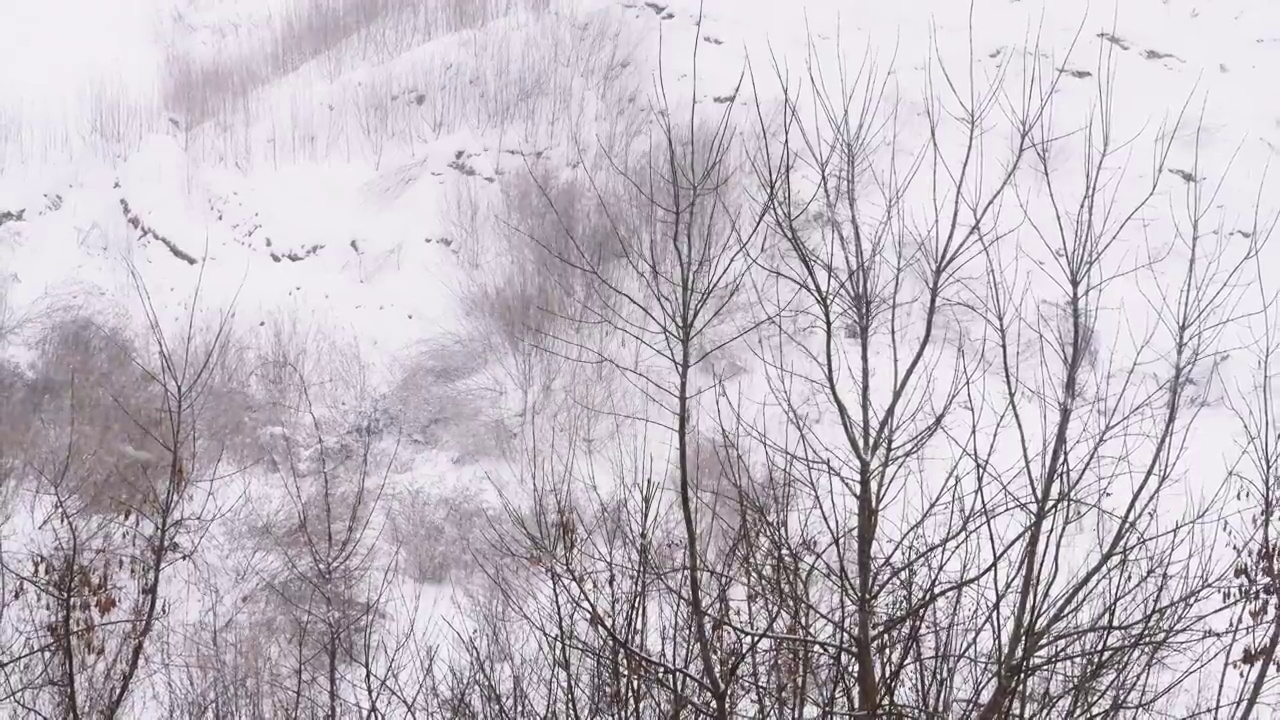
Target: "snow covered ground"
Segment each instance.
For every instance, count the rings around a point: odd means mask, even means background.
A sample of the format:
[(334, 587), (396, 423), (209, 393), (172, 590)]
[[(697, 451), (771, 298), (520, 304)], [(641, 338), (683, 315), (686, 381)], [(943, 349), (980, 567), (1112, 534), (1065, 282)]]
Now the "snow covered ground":
[[(1014, 88), (1037, 63), (1057, 74), (1053, 128), (1073, 133), (1098, 109), (1100, 76), (1115, 63), (1111, 132), (1118, 144), (1136, 136), (1128, 171), (1108, 188), (1130, 202), (1156, 179), (1158, 190), (1122, 238), (1135, 247), (1107, 269), (1133, 268), (1144, 250), (1170, 251), (1169, 268), (1185, 253), (1170, 219), (1181, 217), (1191, 190), (1208, 190), (1205, 223), (1213, 242), (1243, 239), (1280, 207), (1274, 182), (1259, 194), (1269, 164), (1280, 160), (1280, 5), (1266, 0), (1120, 0), (1110, 3), (990, 0), (909, 2), (814, 0), (565, 0), (548, 3), (451, 3), (459, 8), (517, 8), (441, 19), (429, 13), (379, 16), (347, 38), (342, 13), (311, 55), (281, 52), (280, 38), (309, 37), (301, 0), (0, 1), (0, 310), (17, 319), (71, 299), (107, 313), (127, 308), (126, 323), (145, 333), (127, 266), (136, 267), (167, 327), (184, 323), (199, 283), (203, 318), (236, 301), (237, 329), (265, 344), (281, 316), (333, 338), (351, 339), (369, 377), (368, 396), (414, 404), (400, 383), (424, 346), (459, 332), (465, 296), (484, 276), (485, 234), (500, 233), (504, 195), (534, 168), (566, 173), (647, 137), (647, 113), (659, 70), (678, 110), (690, 99), (713, 114), (731, 104), (749, 146), (757, 105), (772, 114), (779, 109), (778, 72), (799, 81), (814, 57), (838, 88), (837, 68), (892, 67), (888, 101), (904, 140), (892, 152), (909, 159), (927, 140), (927, 98), (951, 82), (980, 90), (1003, 71)], [(201, 547), (211, 559), (200, 571), (183, 566), (166, 578), (177, 628), (237, 594), (231, 575), (265, 561), (240, 540), (252, 529), (283, 522), (265, 510), (289, 499), (289, 489), (264, 489), (255, 467), (213, 493), (227, 508)], [(1252, 383), (1252, 356), (1242, 347), (1211, 361), (1221, 388), (1201, 397), (1204, 416), (1188, 431), (1187, 489), (1160, 496), (1161, 510), (1174, 517), (1223, 484), (1242, 447), (1224, 394)], [(386, 464), (388, 493), (443, 507), (455, 488), (477, 489), (492, 504), (490, 480), (519, 466), (472, 452), (457, 437), (446, 443), (378, 444), (368, 451)], [(1142, 309), (1158, 289), (1177, 290), (1163, 266), (1116, 280), (1093, 330), (1114, 358), (1145, 357), (1137, 339), (1155, 322)], [(416, 605), (427, 616), (457, 598), (434, 582), (418, 584), (401, 573), (386, 581), (402, 599), (399, 621)], [(1259, 279), (1274, 292), (1280, 249), (1274, 242), (1244, 269), (1238, 303), (1252, 308)], [(21, 547), (45, 501), (11, 502), (1, 542)], [(1029, 278), (1055, 261), (1024, 226), (1028, 246), (1007, 259)], [(1151, 140), (1177, 114), (1185, 113), (1160, 177), (1152, 178)], [(1078, 143), (1051, 158), (1056, 173), (1078, 182), (1087, 159)], [(984, 168), (997, 175), (1009, 127), (994, 123)], [(2, 351), (19, 360), (33, 356), (32, 328), (8, 338)], [(1221, 347), (1243, 346), (1261, 321), (1252, 317), (1227, 329)], [(264, 68), (253, 84), (238, 85), (202, 68), (254, 68)], [(1044, 185), (1001, 211), (1045, 212)], [(759, 396), (767, 372), (755, 366), (747, 374)], [(186, 95), (173, 89), (179, 75), (200, 86)], [(1017, 464), (1007, 447), (987, 459)], [(733, 94), (745, 68), (755, 77)], [(1031, 295), (1053, 290), (1028, 280)]]
[[(449, 248), (429, 240), (449, 237), (448, 218), (441, 208), (460, 186), (480, 186), (498, 173), (523, 171), (518, 151), (563, 148), (569, 126), (588, 134), (580, 106), (545, 119), (562, 138), (530, 137), (548, 128), (525, 128), (529, 107), (500, 112), (471, 97), (447, 109), (439, 97), (417, 106), (415, 96), (434, 89), (419, 81), (445, 59), (460, 66), (479, 56), (484, 66), (461, 72), (487, 76), (489, 94), (511, 92), (523, 72), (518, 57), (495, 58), (495, 47), (518, 44), (539, 28), (491, 28), (459, 39), (450, 37), (371, 66), (347, 59), (330, 81), (322, 68), (307, 67), (261, 91), (230, 141), (213, 122), (188, 132), (168, 124), (157, 95), (173, 10), (166, 4), (130, 3), (128, 12), (64, 1), (6, 4), (1, 84), (5, 154), (0, 209), (26, 212), (27, 222), (6, 231), (5, 272), (18, 305), (70, 281), (95, 284), (110, 292), (119, 253), (137, 254), (163, 287), (184, 294), (197, 270), (154, 242), (139, 243), (118, 210), (121, 197), (150, 225), (193, 258), (209, 254), (215, 289), (242, 286), (248, 303), (293, 303), (316, 310), (390, 353), (397, 342), (437, 328), (446, 298)], [(942, 3), (927, 8), (899, 3), (749, 2), (705, 5), (701, 34), (717, 42), (702, 47), (700, 95), (708, 99), (729, 92), (747, 56), (765, 73), (769, 48), (797, 68), (807, 32), (824, 41), (839, 38), (845, 56), (894, 56), (905, 108), (920, 110), (920, 72), (935, 45), (942, 58), (963, 58), (970, 40), (981, 72), (992, 72), (1003, 54), (1040, 36), (1042, 53), (1063, 57), (1074, 39), (1070, 71), (1093, 72), (1104, 43), (1097, 34), (1113, 34), (1117, 52), (1116, 133), (1135, 133), (1190, 101), (1192, 116), (1205, 112), (1203, 126), (1187, 122), (1172, 165), (1189, 164), (1194, 131), (1201, 131), (1201, 161), (1213, 173), (1235, 153), (1228, 191), (1248, 192), (1280, 146), (1280, 101), (1266, 91), (1280, 39), (1267, 36), (1275, 21), (1269, 3), (1128, 2), (1113, 6), (1000, 2)], [(602, 37), (621, 37), (621, 53), (643, 56), (620, 80), (644, 102), (660, 33), (670, 67), (686, 63), (698, 6), (676, 2), (669, 6), (598, 3), (593, 12), (617, 15)], [(253, 26), (268, 6), (201, 2), (184, 17), (204, 30)], [(138, 147), (103, 148), (91, 116), (99, 102), (124, 105)], [(387, 93), (379, 140), (358, 128), (362, 87)], [(1065, 82), (1059, 115), (1075, 117), (1096, 91), (1090, 77)], [(502, 98), (507, 104), (531, 106), (574, 87), (528, 89), (530, 99)], [(553, 28), (564, 54), (584, 52), (572, 30)], [(427, 128), (434, 113), (456, 126), (437, 134)], [(277, 260), (312, 253), (305, 261)]]

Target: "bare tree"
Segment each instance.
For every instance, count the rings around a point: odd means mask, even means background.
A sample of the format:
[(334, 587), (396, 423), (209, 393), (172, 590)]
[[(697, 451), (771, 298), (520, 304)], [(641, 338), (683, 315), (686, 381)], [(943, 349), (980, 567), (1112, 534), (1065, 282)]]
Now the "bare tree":
[(252, 535), (260, 539), (261, 552), (253, 553), (250, 588), (243, 600), (254, 611), (237, 624), (265, 635), (258, 644), (272, 660), (258, 691), (270, 712), (296, 717), (345, 717), (353, 712), (377, 717), (399, 702), (385, 675), (385, 665), (405, 651), (400, 636), (390, 637), (381, 632), (395, 566), (393, 549), (381, 541), (386, 512), (387, 478), (398, 452), (399, 440), (384, 424), (376, 400), (365, 395), (357, 359), (341, 363), (332, 349), (304, 340), (294, 347), (274, 348), (258, 371), (269, 374), (268, 385), (275, 387), (273, 425), (265, 428), (265, 467), (272, 482), (253, 492)]
[[(797, 706), (866, 716), (1048, 716), (1111, 715), (1159, 709), (1216, 659), (1219, 650), (1209, 620), (1223, 571), (1210, 557), (1220, 497), (1170, 508), (1186, 494), (1188, 442), (1202, 407), (1224, 327), (1239, 319), (1238, 298), (1261, 238), (1232, 243), (1211, 241), (1204, 221), (1211, 197), (1191, 192), (1185, 217), (1169, 217), (1170, 245), (1140, 244), (1134, 229), (1162, 182), (1182, 114), (1154, 136), (1152, 164), (1138, 189), (1126, 184), (1112, 117), (1113, 60), (1106, 49), (1100, 54), (1096, 105), (1082, 130), (1062, 132), (1051, 120), (1059, 79), (1028, 63), (1018, 93), (1005, 88), (1006, 64), (986, 89), (976, 85), (973, 66), (961, 74), (935, 63), (923, 145), (904, 147), (903, 119), (885, 73), (868, 60), (856, 75), (827, 75), (812, 60), (799, 87), (778, 71), (785, 101), (776, 125), (761, 106), (756, 121), (766, 139), (758, 175), (772, 198), (770, 225), (781, 241), (768, 258), (781, 303), (776, 336), (760, 352), (781, 417), (755, 431), (772, 469), (790, 488), (790, 512), (759, 518), (765, 538), (791, 578), (788, 613), (809, 619), (786, 633), (770, 629), (768, 639), (791, 646), (809, 693)], [(1078, 136), (1080, 172), (1066, 171), (1058, 159)], [(1008, 138), (1004, 157), (993, 157), (988, 137)], [(1145, 322), (1112, 309), (1127, 305), (1150, 314)]]
[[(689, 713), (726, 719), (737, 712), (736, 677), (748, 647), (734, 639), (726, 621), (734, 585), (732, 541), (717, 539), (710, 453), (698, 452), (708, 429), (700, 417), (724, 379), (715, 362), (757, 326), (747, 292), (763, 215), (751, 211), (736, 193), (735, 142), (731, 106), (707, 124), (697, 106), (697, 82), (684, 115), (672, 104), (660, 74), (652, 114), (654, 135), (649, 148), (634, 158), (605, 155), (608, 173), (586, 171), (594, 202), (605, 219), (605, 235), (581, 235), (551, 188), (536, 179), (547, 210), (557, 221), (553, 231), (516, 227), (556, 265), (556, 290), (569, 304), (539, 303), (538, 310), (557, 322), (539, 322), (529, 340), (538, 351), (606, 370), (635, 395), (597, 399), (585, 411), (614, 425), (615, 451), (587, 441), (580, 425), (546, 433), (549, 412), (529, 423), (515, 475), (523, 491), (506, 496), (512, 529), (499, 533), (499, 553), (521, 561), (490, 580), (504, 590), (497, 607), (509, 632), (495, 636), (489, 623), (464, 638), (468, 661), (488, 686), (501, 714), (648, 717)], [(513, 658), (505, 647), (522, 648)]]
[(167, 613), (164, 580), (197, 549), (212, 519), (212, 490), (223, 471), (219, 438), (204, 435), (214, 421), (210, 408), (229, 343), (230, 311), (223, 313), (207, 335), (196, 324), (199, 284), (189, 310), (186, 324), (175, 338), (163, 324), (142, 278), (129, 267), (149, 333), (145, 340), (154, 358), (133, 346), (124, 334), (77, 316), (52, 328), (34, 385), (40, 395), (34, 449), (23, 465), (35, 492), (32, 510), (39, 522), (33, 543), (23, 555), (7, 554), (4, 569), (26, 599), (23, 650), (5, 660), (5, 671), (27, 675), (26, 691), (11, 697), (13, 703), (31, 713), (114, 718), (129, 710), (156, 628)]
[[(1231, 640), (1220, 686), (1220, 704), (1235, 710), (1231, 717), (1248, 718), (1271, 703), (1277, 649), (1280, 645), (1280, 617), (1275, 606), (1279, 578), (1276, 564), (1277, 476), (1280, 449), (1277, 445), (1276, 361), (1280, 345), (1277, 335), (1276, 296), (1264, 280), (1266, 276), (1261, 259), (1256, 262), (1260, 316), (1245, 346), (1254, 361), (1252, 376), (1238, 382), (1227, 402), (1240, 425), (1242, 457), (1232, 473), (1238, 483), (1235, 500), (1238, 522), (1233, 523), (1230, 550), (1234, 555), (1225, 599), (1231, 611)], [(1276, 218), (1265, 219), (1255, 214), (1250, 228), (1235, 233), (1265, 239), (1275, 230)]]

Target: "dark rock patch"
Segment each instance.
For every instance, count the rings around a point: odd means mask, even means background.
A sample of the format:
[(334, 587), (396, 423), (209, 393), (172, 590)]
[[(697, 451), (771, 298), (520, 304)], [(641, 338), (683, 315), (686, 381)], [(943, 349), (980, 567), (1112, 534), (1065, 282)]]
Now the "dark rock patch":
[(1145, 59), (1152, 60), (1172, 59), (1180, 62), (1184, 62), (1182, 59), (1171, 53), (1165, 53), (1152, 49), (1148, 49), (1141, 54)]
[(25, 219), (25, 209), (21, 209), (14, 211), (0, 211), (0, 227), (11, 222), (23, 222)]
[(1121, 38), (1111, 33), (1101, 32), (1095, 36), (1118, 47), (1123, 50), (1129, 50), (1132, 46), (1127, 42)]
[(270, 257), (274, 262), (279, 263), (286, 259), (292, 262), (299, 262), (315, 255), (325, 246), (316, 244), (307, 248), (302, 252), (291, 251), (286, 253), (278, 253), (274, 252), (270, 253)]
[(479, 172), (464, 159), (465, 151), (459, 150), (455, 152), (454, 159), (447, 163), (447, 167), (467, 177), (474, 177), (479, 175)]
[(131, 208), (126, 199), (122, 197), (119, 202), (125, 219), (129, 226), (140, 233), (139, 240), (145, 240), (148, 236), (158, 241), (163, 245), (176, 257), (193, 266), (198, 264), (198, 260), (193, 256), (183, 250), (166, 237), (158, 233), (144, 223), (138, 215)]

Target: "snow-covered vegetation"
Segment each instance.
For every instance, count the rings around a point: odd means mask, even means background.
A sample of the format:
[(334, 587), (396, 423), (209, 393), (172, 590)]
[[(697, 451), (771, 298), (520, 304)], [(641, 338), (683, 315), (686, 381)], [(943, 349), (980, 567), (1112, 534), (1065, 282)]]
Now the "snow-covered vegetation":
[(623, 718), (1262, 717), (1279, 702), (1280, 342), (1276, 191), (1265, 170), (1280, 151), (1280, 96), (1265, 91), (1280, 57), (1280, 11), (1259, 0), (1126, 0), (1102, 7), (1050, 2), (780, 3), (761, 0), (180, 0), (0, 2), (0, 713), (26, 717)]

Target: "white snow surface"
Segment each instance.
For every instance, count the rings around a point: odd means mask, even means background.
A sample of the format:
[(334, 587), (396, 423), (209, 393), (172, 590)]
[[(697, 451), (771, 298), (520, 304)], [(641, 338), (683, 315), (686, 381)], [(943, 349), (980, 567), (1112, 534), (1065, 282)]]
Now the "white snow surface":
[[(482, 180), (448, 169), (456, 153), (464, 153), (483, 178), (498, 170), (521, 172), (517, 159), (500, 151), (522, 143), (522, 131), (505, 128), (466, 128), (405, 147), (390, 147), (376, 164), (357, 138), (299, 160), (261, 157), (234, 164), (185, 152), (182, 134), (167, 127), (157, 89), (175, 8), (162, 2), (4, 1), (0, 12), (0, 149), (0, 210), (26, 209), (28, 222), (4, 229), (0, 266), (17, 306), (71, 285), (120, 294), (119, 256), (134, 257), (157, 293), (187, 297), (200, 269), (184, 263), (154, 241), (139, 242), (118, 211), (122, 196), (150, 226), (188, 253), (202, 258), (211, 304), (239, 291), (241, 309), (296, 306), (340, 328), (355, 329), (368, 346), (390, 354), (447, 323), (451, 250), (426, 240), (450, 235), (444, 207), (461, 185), (484, 188)], [(1280, 96), (1268, 91), (1280, 52), (1280, 10), (1266, 1), (1187, 2), (1148, 0), (1088, 4), (1002, 1), (909, 3), (736, 0), (705, 1), (701, 33), (724, 44), (701, 46), (699, 96), (710, 98), (730, 91), (747, 55), (758, 74), (767, 76), (769, 51), (796, 70), (803, 60), (806, 34), (839, 42), (847, 60), (869, 52), (895, 61), (908, 107), (932, 48), (954, 63), (965, 56), (970, 36), (981, 73), (995, 67), (993, 55), (1040, 36), (1043, 52), (1061, 57), (1075, 38), (1071, 69), (1093, 70), (1102, 42), (1095, 35), (1111, 31), (1130, 48), (1118, 52), (1117, 122), (1119, 133), (1137, 132), (1191, 99), (1193, 115), (1203, 111), (1201, 163), (1216, 171), (1238, 149), (1229, 190), (1254, 188), (1266, 163), (1280, 154)], [(275, 126), (276, 142), (262, 143), (283, 156), (287, 128), (327, 114), (324, 106), (357, 82), (392, 90), (413, 67), (413, 57), (457, 40), (448, 37), (387, 63), (357, 66), (330, 82), (304, 70), (266, 90), (258, 129)], [(660, 36), (670, 85), (683, 75), (699, 3), (661, 3), (662, 13), (644, 4), (600, 2), (565, 10), (569, 14), (613, 12), (650, 62), (634, 65), (632, 82), (647, 90)], [(151, 128), (135, 149), (93, 152), (89, 96), (97, 89), (129, 107)], [(267, 3), (201, 2), (187, 20), (214, 28), (252, 27)], [(1091, 99), (1092, 81), (1068, 82), (1058, 113), (1065, 117)], [(1171, 165), (1189, 159), (1192, 122)], [(321, 247), (302, 262), (271, 259)], [(63, 198), (60, 210), (46, 210), (53, 195)], [(1162, 59), (1145, 59), (1148, 50), (1166, 54)], [(481, 30), (501, 35), (509, 28)]]

